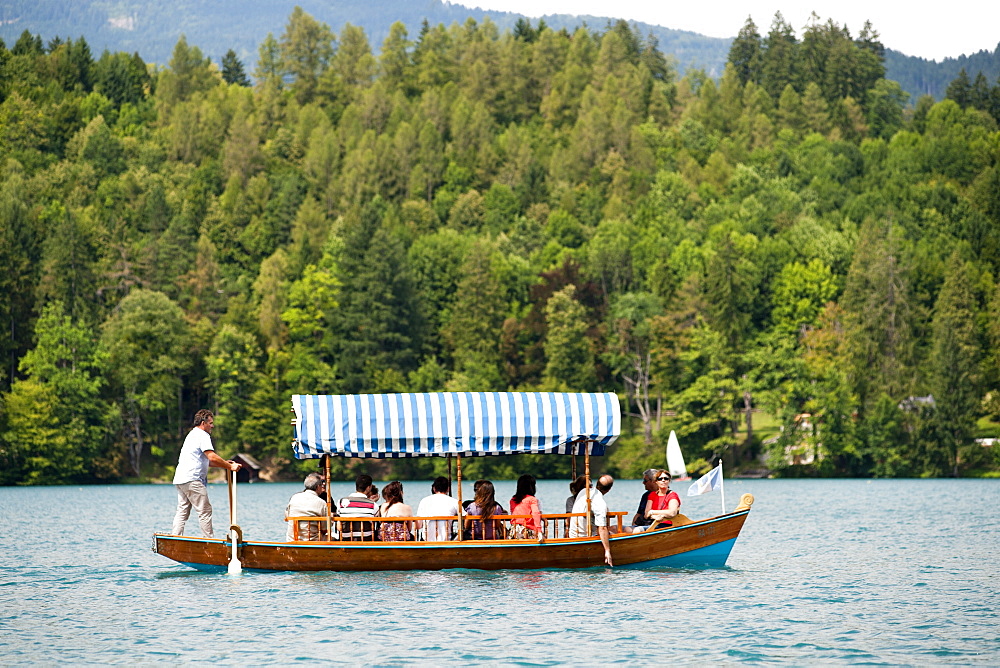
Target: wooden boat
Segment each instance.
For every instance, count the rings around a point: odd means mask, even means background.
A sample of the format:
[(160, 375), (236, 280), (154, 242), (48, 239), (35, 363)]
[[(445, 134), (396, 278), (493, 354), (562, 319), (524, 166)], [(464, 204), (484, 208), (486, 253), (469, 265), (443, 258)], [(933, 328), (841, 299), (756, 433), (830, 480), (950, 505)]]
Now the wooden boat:
[[(369, 457), (454, 456), (457, 466), (458, 496), (461, 501), (461, 457), (532, 452), (584, 455), (587, 484), (591, 454), (601, 455), (620, 433), (620, 409), (615, 394), (559, 393), (442, 393), (417, 395), (294, 396), (296, 438), (293, 447), (298, 458), (324, 458), (329, 477), (329, 455)], [(546, 540), (523, 539), (381, 542), (371, 540), (263, 541), (245, 539), (235, 520), (235, 486), (231, 484), (231, 529), (227, 539), (211, 539), (155, 533), (153, 552), (199, 570), (233, 570), (234, 561), (242, 569), (270, 571), (355, 571), (469, 569), (578, 569), (604, 566), (604, 550), (600, 537), (590, 535), (590, 514), (543, 514)], [(626, 512), (609, 512), (611, 551), (615, 568), (723, 568), (749, 513), (754, 498), (746, 493), (735, 511), (695, 522), (680, 514), (672, 525), (635, 534), (627, 533)], [(349, 521), (333, 515), (328, 505), (328, 517), (289, 518), (297, 537), (300, 520), (322, 525), (324, 536), (341, 536), (339, 524)], [(454, 520), (462, 527), (462, 512), (455, 518), (350, 518), (349, 522), (413, 522), (419, 520)], [(569, 537), (571, 521), (588, 522), (583, 537)], [(521, 516), (494, 516), (504, 522)]]

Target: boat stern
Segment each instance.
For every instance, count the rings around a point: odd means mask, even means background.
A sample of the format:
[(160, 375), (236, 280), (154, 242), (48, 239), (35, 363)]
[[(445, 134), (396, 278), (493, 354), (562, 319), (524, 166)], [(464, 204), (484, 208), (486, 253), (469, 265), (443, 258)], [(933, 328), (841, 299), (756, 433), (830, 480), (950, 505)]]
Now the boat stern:
[(224, 539), (218, 539), (200, 538), (156, 533), (153, 537), (151, 549), (155, 553), (182, 564), (200, 570), (207, 570), (214, 571), (218, 569), (226, 570), (231, 556), (230, 542)]

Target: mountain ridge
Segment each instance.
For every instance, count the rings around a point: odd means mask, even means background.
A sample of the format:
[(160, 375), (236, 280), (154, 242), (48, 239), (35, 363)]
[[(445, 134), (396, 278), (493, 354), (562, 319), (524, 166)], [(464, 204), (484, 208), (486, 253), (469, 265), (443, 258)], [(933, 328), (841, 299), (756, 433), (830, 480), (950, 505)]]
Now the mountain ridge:
[[(290, 0), (286, 2), (179, 0), (168, 7), (144, 0), (123, 0), (115, 3), (87, 0), (67, 4), (59, 0), (9, 0), (0, 6), (0, 36), (10, 47), (25, 29), (46, 39), (84, 37), (97, 56), (102, 50), (136, 52), (147, 62), (166, 65), (175, 42), (183, 35), (217, 63), (231, 47), (251, 71), (257, 59), (257, 48), (269, 32), (279, 37), (295, 5), (339, 32), (347, 22), (364, 28), (374, 51), (378, 51), (393, 22), (401, 21), (414, 38), (425, 19), (431, 24), (490, 20), (501, 30), (512, 29), (523, 14), (489, 10), (436, 0), (409, 3), (398, 0), (383, 0), (374, 3), (361, 0)], [(920, 95), (929, 94), (940, 100), (948, 83), (964, 68), (971, 79), (981, 70), (992, 84), (1000, 74), (1000, 44), (995, 51), (965, 54), (938, 62), (886, 49), (887, 78), (898, 81), (914, 102)], [(643, 22), (631, 21), (641, 34), (654, 36), (662, 53), (673, 57), (679, 73), (699, 68), (715, 79), (722, 74), (733, 38), (717, 38)], [(551, 28), (571, 30), (582, 25), (600, 31), (617, 19), (588, 15), (552, 14), (541, 17)]]

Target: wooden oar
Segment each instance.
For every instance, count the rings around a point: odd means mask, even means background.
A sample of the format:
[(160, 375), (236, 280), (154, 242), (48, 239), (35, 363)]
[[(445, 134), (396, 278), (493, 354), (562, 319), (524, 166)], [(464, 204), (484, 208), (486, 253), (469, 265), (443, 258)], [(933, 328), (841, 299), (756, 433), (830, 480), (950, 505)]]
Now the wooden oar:
[(230, 471), (227, 479), (229, 484), (230, 518), (230, 536), (232, 544), (232, 550), (231, 559), (228, 565), (228, 575), (240, 575), (242, 571), (242, 566), (237, 557), (237, 551), (239, 540), (239, 534), (237, 522), (236, 495), (236, 472)]

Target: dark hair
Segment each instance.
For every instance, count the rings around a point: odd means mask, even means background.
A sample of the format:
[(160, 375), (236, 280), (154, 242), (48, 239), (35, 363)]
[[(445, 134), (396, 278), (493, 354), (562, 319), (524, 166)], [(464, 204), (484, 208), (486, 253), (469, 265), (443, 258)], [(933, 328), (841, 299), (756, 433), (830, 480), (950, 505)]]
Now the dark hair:
[(513, 500), (515, 504), (520, 504), (525, 496), (534, 496), (536, 493), (536, 478), (530, 474), (524, 474), (519, 477), (517, 483), (516, 494), (514, 495)]
[(394, 503), (403, 503), (403, 486), (401, 482), (397, 480), (389, 483), (384, 487), (382, 493), (383, 497), (387, 503), (385, 508), (386, 512)]
[(481, 480), (476, 483), (478, 487), (475, 492), (475, 503), (479, 510), (479, 515), (483, 521), (489, 520), (494, 513), (496, 507), (494, 486), (489, 480)]
[(580, 475), (575, 480), (570, 483), (570, 490), (573, 495), (576, 495), (586, 487), (586, 476)]
[(202, 409), (197, 411), (194, 417), (193, 421), (193, 425), (197, 427), (210, 419), (214, 418), (214, 414), (210, 410), (206, 409)]
[(431, 489), (433, 494), (439, 492), (447, 494), (450, 488), (450, 482), (447, 478), (440, 476), (433, 481)]
[(366, 493), (368, 489), (372, 484), (373, 481), (370, 475), (364, 474), (359, 474), (356, 479), (356, 492)]

